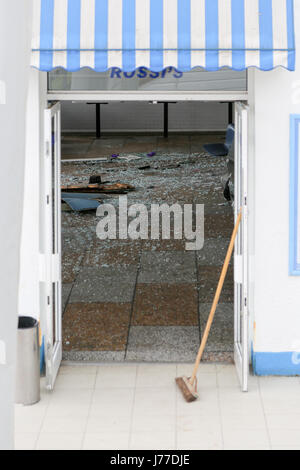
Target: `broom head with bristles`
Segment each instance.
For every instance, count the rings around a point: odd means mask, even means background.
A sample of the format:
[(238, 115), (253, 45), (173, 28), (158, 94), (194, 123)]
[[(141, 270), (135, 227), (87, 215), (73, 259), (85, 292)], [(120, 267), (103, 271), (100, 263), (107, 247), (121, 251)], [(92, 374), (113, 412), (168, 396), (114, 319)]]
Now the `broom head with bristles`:
[(194, 401), (198, 398), (197, 389), (197, 384), (196, 379), (193, 385), (191, 383), (188, 377), (184, 376), (183, 377), (179, 377), (175, 379), (177, 385), (182, 393), (183, 396), (185, 400), (189, 403)]

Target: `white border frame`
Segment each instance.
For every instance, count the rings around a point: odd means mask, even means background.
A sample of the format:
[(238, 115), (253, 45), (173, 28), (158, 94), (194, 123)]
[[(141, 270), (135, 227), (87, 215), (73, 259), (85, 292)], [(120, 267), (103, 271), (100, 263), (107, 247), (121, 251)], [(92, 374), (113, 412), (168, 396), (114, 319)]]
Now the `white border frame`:
[(52, 91), (47, 91), (47, 99), (50, 101), (80, 101), (84, 102), (91, 101), (97, 102), (98, 101), (150, 101), (154, 102), (159, 101), (212, 101), (220, 102), (221, 101), (227, 102), (248, 101), (248, 91), (207, 91), (203, 92), (199, 91), (191, 92), (177, 92), (165, 91), (161, 92), (153, 91), (142, 92), (132, 91), (114, 91), (116, 92), (100, 91), (95, 92), (87, 91), (66, 91), (62, 92)]

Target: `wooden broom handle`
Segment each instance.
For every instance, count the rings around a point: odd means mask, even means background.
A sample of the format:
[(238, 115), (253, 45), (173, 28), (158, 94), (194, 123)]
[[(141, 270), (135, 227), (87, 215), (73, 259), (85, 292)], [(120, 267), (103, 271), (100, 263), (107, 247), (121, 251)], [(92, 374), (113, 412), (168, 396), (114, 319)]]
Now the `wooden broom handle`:
[(233, 250), (236, 237), (238, 231), (242, 216), (242, 209), (239, 213), (232, 235), (222, 270), (217, 288), (214, 299), (205, 329), (200, 346), (195, 363), (194, 369), (192, 375), (189, 382), (193, 385), (194, 384), (199, 366), (207, 341), (211, 327), (218, 304), (224, 283)]

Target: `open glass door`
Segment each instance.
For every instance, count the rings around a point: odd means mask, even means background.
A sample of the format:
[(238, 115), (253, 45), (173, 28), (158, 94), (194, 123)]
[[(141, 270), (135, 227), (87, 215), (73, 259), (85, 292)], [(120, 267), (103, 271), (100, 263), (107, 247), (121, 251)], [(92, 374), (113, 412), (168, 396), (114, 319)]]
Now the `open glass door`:
[(46, 378), (47, 388), (51, 390), (53, 389), (62, 358), (62, 323), (61, 282), (61, 193), (60, 185), (61, 175), (61, 118), (60, 103), (56, 103), (45, 110), (45, 131), (44, 129), (45, 142), (44, 177), (43, 186), (45, 201), (43, 238), (44, 252), (44, 263), (45, 309), (45, 350)]
[(234, 352), (236, 368), (241, 385), (242, 391), (246, 392), (248, 388), (249, 357), (248, 352), (248, 266), (247, 211), (247, 176), (248, 154), (248, 107), (241, 103), (236, 103), (235, 108), (235, 221), (242, 208), (242, 220), (235, 244), (234, 263), (234, 289), (235, 293), (234, 306)]

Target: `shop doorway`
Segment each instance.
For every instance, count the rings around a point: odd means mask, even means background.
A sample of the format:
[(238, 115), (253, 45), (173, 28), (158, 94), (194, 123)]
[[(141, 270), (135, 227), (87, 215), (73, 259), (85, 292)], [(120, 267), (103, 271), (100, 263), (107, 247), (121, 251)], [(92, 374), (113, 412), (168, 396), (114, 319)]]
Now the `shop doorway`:
[[(61, 260), (62, 250), (59, 242), (61, 226), (60, 213), (60, 162), (61, 156), (60, 103), (55, 103), (46, 110), (45, 123), (45, 153), (51, 157), (45, 166), (44, 179), (45, 198), (48, 208), (44, 225), (44, 239), (49, 255), (46, 259), (47, 285), (47, 293), (46, 354), (47, 383), (49, 388), (53, 388), (62, 357), (63, 341), (69, 342), (67, 338), (63, 338), (62, 331), (61, 276)], [(236, 126), (235, 147), (235, 217), (241, 207), (243, 211), (243, 221), (235, 251), (234, 266), (234, 356), (243, 391), (247, 389), (248, 363), (247, 298), (247, 214), (245, 208), (247, 201), (247, 118), (247, 107), (238, 101), (235, 105), (235, 122)], [(132, 319), (139, 309), (133, 305), (129, 315)], [(202, 318), (205, 322), (206, 310), (207, 304), (202, 311)], [(76, 316), (70, 316), (70, 322), (76, 323)], [(157, 260), (164, 255), (157, 253)], [(217, 272), (212, 265), (210, 272)], [(108, 360), (115, 360), (115, 359), (108, 354)], [(207, 298), (205, 303), (209, 304), (211, 298)], [(210, 248), (212, 254), (214, 250), (213, 244)], [(140, 298), (146, 295), (140, 291)], [(91, 360), (96, 357), (91, 353)], [(187, 335), (187, 345), (190, 337)], [(206, 165), (210, 160), (206, 158)], [(68, 343), (64, 348), (68, 350)], [(141, 168), (143, 165), (143, 160), (141, 160)], [(74, 162), (75, 165), (83, 164)], [(76, 357), (80, 360), (80, 354)], [(137, 324), (136, 333), (139, 329)], [(224, 137), (220, 136), (220, 141)], [(223, 249), (226, 249), (226, 243)]]

